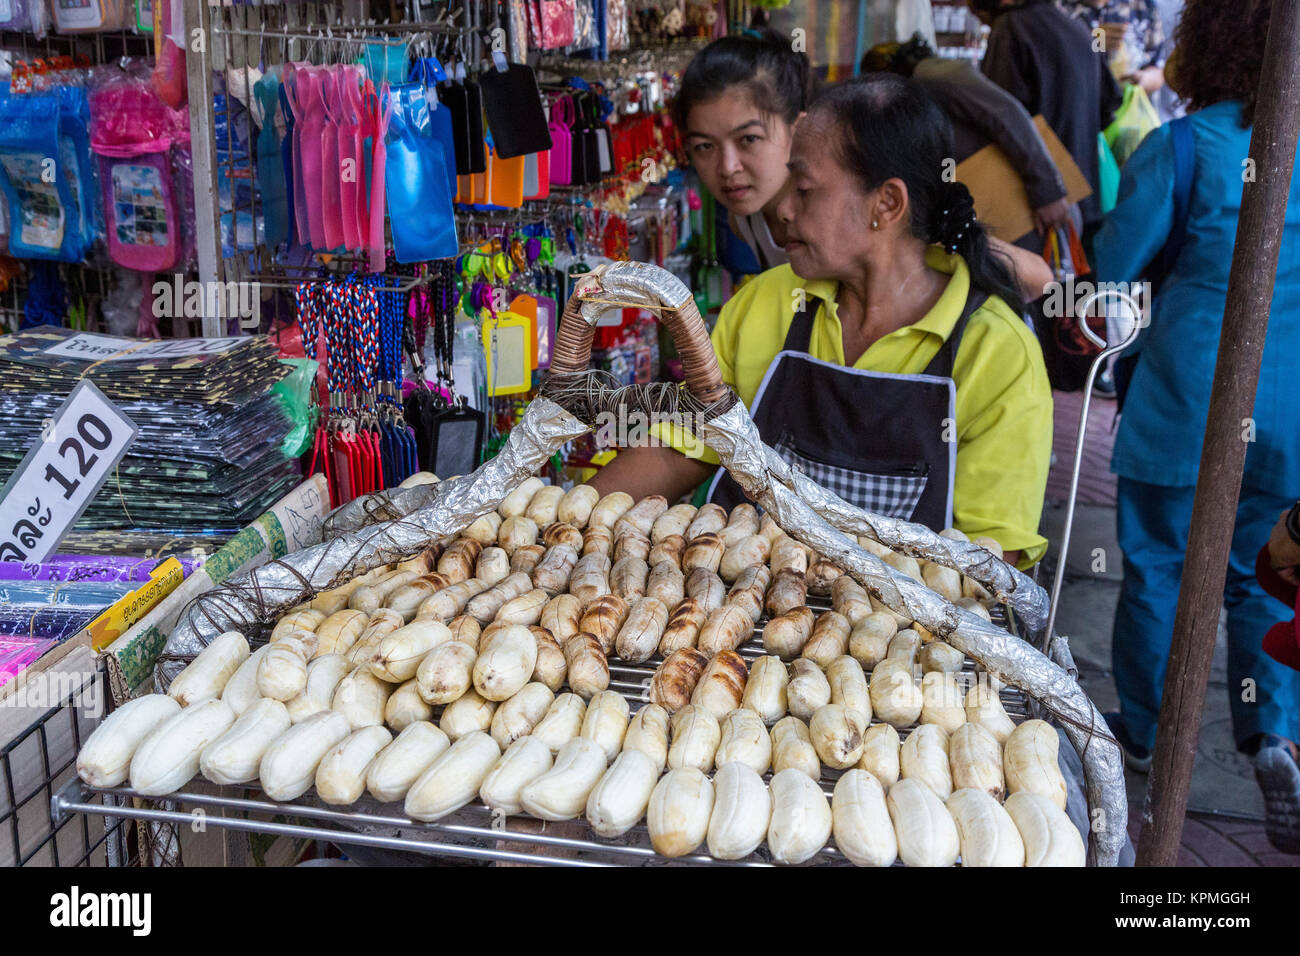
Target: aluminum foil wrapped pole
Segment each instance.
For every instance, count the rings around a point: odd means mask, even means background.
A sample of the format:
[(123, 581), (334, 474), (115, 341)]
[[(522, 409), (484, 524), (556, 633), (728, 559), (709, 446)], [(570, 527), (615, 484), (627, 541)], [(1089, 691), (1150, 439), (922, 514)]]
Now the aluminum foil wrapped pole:
[(159, 674), (164, 687), (189, 660), (223, 631), (248, 629), (274, 620), (289, 609), (367, 570), (418, 554), (440, 538), (457, 533), (473, 521), (497, 507), (507, 494), (544, 465), (563, 445), (590, 430), (588, 426), (550, 400), (541, 397), (530, 404), (499, 454), (467, 476), (410, 490), (430, 492), (427, 505), (396, 520), (361, 527), (248, 571), (199, 596), (186, 608), (168, 640), (160, 659)]
[[(1094, 863), (1115, 866), (1126, 835), (1127, 807), (1120, 752), (1097, 709), (1070, 674), (1026, 642), (956, 606), (860, 547), (842, 528), (863, 533), (891, 547), (959, 568), (969, 567), (994, 584), (991, 590), (1029, 608), (1039, 627), (1047, 612), (1045, 592), (995, 557), (974, 545), (964, 549), (920, 526), (862, 513), (796, 471), (762, 440), (746, 409), (722, 382), (711, 344), (688, 289), (662, 271), (642, 263), (620, 263), (599, 269), (577, 293), (582, 307), (567, 306), (557, 334), (552, 367), (555, 374), (544, 392), (590, 423), (593, 411), (609, 407), (615, 394), (624, 401), (635, 398), (622, 388), (602, 396), (599, 379), (586, 370), (596, 321), (603, 310), (636, 303), (660, 312), (682, 356), (692, 406), (703, 423), (700, 435), (752, 500), (764, 507), (788, 534), (834, 561), (886, 606), (920, 623), (1006, 682), (1025, 691), (1059, 719), (1083, 762), (1090, 807), (1105, 824), (1093, 827), (1089, 841)], [(649, 411), (662, 411), (672, 397), (662, 392), (643, 396), (653, 403)]]

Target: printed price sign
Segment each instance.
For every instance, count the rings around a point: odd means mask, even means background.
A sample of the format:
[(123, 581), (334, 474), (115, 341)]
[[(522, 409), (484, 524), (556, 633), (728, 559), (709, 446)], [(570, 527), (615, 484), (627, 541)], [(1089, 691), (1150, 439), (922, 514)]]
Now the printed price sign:
[(52, 553), (114, 469), (138, 432), (138, 427), (110, 402), (101, 390), (87, 379), (76, 387), (0, 493), (0, 561), (40, 561)]

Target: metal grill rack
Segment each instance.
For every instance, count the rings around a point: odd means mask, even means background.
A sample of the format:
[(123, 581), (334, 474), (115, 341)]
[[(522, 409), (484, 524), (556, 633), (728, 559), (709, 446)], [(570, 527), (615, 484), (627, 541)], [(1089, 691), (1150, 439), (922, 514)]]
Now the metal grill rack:
[[(80, 783), (74, 771), (75, 756), (101, 717), (86, 713), (82, 706), (83, 692), (78, 690), (50, 708), (0, 750), (0, 866), (128, 866), (137, 863), (135, 828), (125, 816), (82, 816), (74, 818), (52, 812), (52, 802), (65, 786)], [(106, 661), (101, 660), (96, 668), (97, 700), (110, 701)], [(92, 795), (88, 806), (94, 810), (117, 809), (125, 799), (114, 795)]]
[[(400, 804), (380, 804), (367, 795), (350, 808), (328, 807), (310, 791), (293, 803), (274, 803), (255, 786), (220, 787), (215, 794), (182, 791), (166, 796), (166, 805), (123, 788), (98, 790), (74, 779), (52, 797), (52, 815), (55, 821), (86, 814), (176, 824), (191, 824), (200, 810), (208, 827), (332, 842), (347, 851), (354, 848), (471, 861), (575, 867), (669, 865), (772, 866), (765, 844), (743, 861), (720, 861), (702, 853), (669, 860), (654, 853), (644, 822), (615, 840), (599, 838), (582, 819), (556, 824), (521, 816), (502, 818), (477, 801), (436, 823), (422, 823), (403, 816)], [(649, 680), (663, 657), (658, 655), (638, 665), (611, 659), (609, 688), (623, 695), (634, 712), (645, 705)], [(1005, 687), (1000, 696), (1007, 713), (1017, 724), (1031, 716), (1030, 702), (1020, 690)], [(832, 842), (805, 865), (851, 865)], [(751, 640), (737, 651), (749, 664), (762, 655), (763, 619)], [(964, 692), (977, 678), (974, 663), (968, 659), (956, 679)], [(841, 772), (822, 767), (821, 787), (829, 799)], [(993, 614), (995, 623), (1015, 631), (1015, 622), (999, 607)], [(830, 607), (825, 601), (810, 597), (809, 606), (819, 613)], [(899, 731), (904, 740), (912, 728)]]

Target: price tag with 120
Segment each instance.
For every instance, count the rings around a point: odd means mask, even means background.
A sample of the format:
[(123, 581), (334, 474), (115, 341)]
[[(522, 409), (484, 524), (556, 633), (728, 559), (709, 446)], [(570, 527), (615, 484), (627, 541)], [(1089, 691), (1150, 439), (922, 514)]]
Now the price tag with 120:
[(139, 430), (89, 379), (79, 384), (43, 429), (42, 435), (0, 492), (0, 561), (40, 561), (53, 552), (115, 468)]

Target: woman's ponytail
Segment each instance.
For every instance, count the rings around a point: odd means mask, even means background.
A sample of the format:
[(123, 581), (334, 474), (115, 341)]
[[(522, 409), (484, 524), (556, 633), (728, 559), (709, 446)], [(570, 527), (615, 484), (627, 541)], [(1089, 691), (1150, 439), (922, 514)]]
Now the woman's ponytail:
[(940, 244), (947, 252), (960, 254), (966, 263), (974, 285), (998, 296), (1018, 313), (1023, 312), (1024, 303), (1007, 262), (993, 252), (984, 226), (978, 221), (973, 198), (964, 183), (955, 180), (942, 183), (942, 205), (938, 208), (930, 229), (929, 241)]

